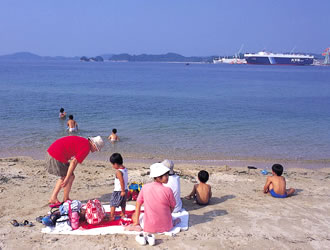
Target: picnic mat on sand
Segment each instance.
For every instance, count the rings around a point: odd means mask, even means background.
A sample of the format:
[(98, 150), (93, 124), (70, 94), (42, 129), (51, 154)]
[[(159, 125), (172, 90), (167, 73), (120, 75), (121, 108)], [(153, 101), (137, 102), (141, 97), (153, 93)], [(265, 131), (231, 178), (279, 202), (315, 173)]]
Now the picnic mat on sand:
[[(141, 232), (135, 231), (125, 231), (124, 226), (120, 224), (120, 220), (116, 220), (111, 222), (107, 221), (101, 222), (100, 224), (94, 225), (90, 225), (85, 222), (80, 224), (80, 226), (77, 230), (67, 231), (57, 231), (55, 227), (48, 227), (42, 228), (42, 233), (53, 234), (59, 234), (82, 235), (95, 235), (118, 234), (137, 234)], [(180, 231), (184, 231), (188, 230), (189, 213), (186, 210), (182, 209), (181, 212), (171, 214), (174, 219), (179, 218), (181, 219), (181, 222), (174, 227), (168, 232), (163, 233), (163, 234), (171, 236), (176, 234), (180, 232)], [(126, 205), (126, 214), (129, 218), (135, 210), (135, 205)], [(103, 205), (104, 209), (108, 214), (110, 211), (110, 205)], [(115, 212), (119, 214), (122, 208), (118, 208)]]

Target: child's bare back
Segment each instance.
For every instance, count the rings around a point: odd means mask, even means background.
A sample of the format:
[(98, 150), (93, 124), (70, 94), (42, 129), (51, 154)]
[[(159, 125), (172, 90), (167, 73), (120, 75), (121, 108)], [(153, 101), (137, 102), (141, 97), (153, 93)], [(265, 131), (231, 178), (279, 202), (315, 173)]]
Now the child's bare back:
[(76, 128), (77, 126), (77, 124), (75, 120), (68, 120), (67, 124), (69, 128)]
[(189, 200), (193, 198), (194, 198), (197, 203), (201, 205), (207, 205), (212, 197), (211, 186), (205, 183), (208, 181), (209, 175), (207, 171), (205, 171), (203, 170), (198, 173), (198, 178), (200, 182), (199, 184), (195, 184), (191, 193), (187, 196), (185, 198)]
[(201, 183), (195, 185), (196, 193), (196, 200), (198, 204), (208, 204), (211, 197), (211, 186), (207, 184), (201, 182)]
[(267, 182), (265, 183), (269, 183), (269, 190), (267, 192), (270, 190), (274, 190), (276, 194), (284, 195), (286, 192), (286, 182), (284, 177), (280, 176), (270, 176), (268, 177), (267, 178)]
[(277, 198), (285, 198), (288, 196), (292, 195), (295, 191), (295, 189), (291, 188), (287, 190), (286, 187), (286, 182), (285, 177), (281, 176), (283, 172), (283, 168), (282, 165), (278, 164), (274, 164), (272, 167), (272, 172), (273, 176), (271, 176), (267, 177), (266, 183), (264, 187), (264, 193), (268, 193), (274, 197)]

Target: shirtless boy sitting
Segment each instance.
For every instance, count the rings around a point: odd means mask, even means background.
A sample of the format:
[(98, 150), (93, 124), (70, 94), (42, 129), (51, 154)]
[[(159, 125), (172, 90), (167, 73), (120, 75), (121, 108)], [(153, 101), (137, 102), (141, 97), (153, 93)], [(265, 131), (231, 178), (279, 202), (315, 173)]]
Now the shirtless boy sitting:
[(274, 164), (272, 167), (272, 172), (273, 176), (271, 176), (267, 177), (266, 183), (264, 187), (264, 193), (268, 193), (271, 195), (276, 198), (285, 198), (291, 195), (295, 192), (295, 189), (291, 188), (290, 189), (286, 189), (286, 183), (285, 179), (282, 175), (283, 171), (283, 166), (279, 164)]
[(200, 182), (199, 184), (195, 184), (191, 193), (187, 196), (185, 198), (189, 200), (193, 198), (196, 202), (197, 204), (202, 205), (207, 205), (209, 202), (212, 196), (211, 187), (209, 184), (206, 184), (209, 178), (209, 174), (207, 171), (203, 170), (198, 173), (198, 178)]

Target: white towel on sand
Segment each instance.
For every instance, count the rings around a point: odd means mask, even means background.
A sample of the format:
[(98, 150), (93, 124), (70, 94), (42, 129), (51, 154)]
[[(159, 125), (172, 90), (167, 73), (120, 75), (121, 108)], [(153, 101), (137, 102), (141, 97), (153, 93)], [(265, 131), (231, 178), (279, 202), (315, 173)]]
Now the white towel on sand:
[[(48, 227), (42, 228), (42, 233), (53, 234), (59, 234), (82, 235), (95, 235), (118, 234), (138, 234), (141, 232), (133, 231), (125, 231), (123, 226), (107, 226), (109, 227), (104, 227), (89, 229), (84, 229), (78, 228), (80, 229), (69, 231), (71, 230), (64, 231), (58, 230), (54, 227)], [(172, 213), (173, 219), (180, 218), (181, 222), (174, 227), (169, 232), (161, 233), (169, 236), (173, 236), (181, 231), (185, 231), (188, 230), (189, 224), (189, 213), (184, 209), (180, 210), (182, 211), (176, 213)], [(135, 205), (126, 205), (126, 211), (130, 211), (135, 210)], [(110, 212), (110, 205), (103, 205), (106, 212)], [(120, 211), (120, 208), (117, 209)]]

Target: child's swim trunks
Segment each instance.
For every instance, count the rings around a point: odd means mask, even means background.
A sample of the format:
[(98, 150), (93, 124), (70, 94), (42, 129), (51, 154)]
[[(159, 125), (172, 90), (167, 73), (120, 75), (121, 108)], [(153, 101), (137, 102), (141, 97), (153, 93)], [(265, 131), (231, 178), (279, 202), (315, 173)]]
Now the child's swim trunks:
[(110, 206), (113, 207), (117, 207), (121, 206), (122, 207), (126, 206), (126, 199), (128, 190), (125, 190), (125, 196), (121, 196), (121, 191), (113, 191), (112, 195), (110, 199)]
[(274, 198), (286, 198), (287, 197), (287, 193), (286, 193), (283, 195), (282, 195), (275, 193), (276, 192), (272, 189), (271, 188), (270, 193)]
[(73, 128), (68, 128), (68, 131), (71, 132), (77, 132), (77, 128), (75, 127)]

